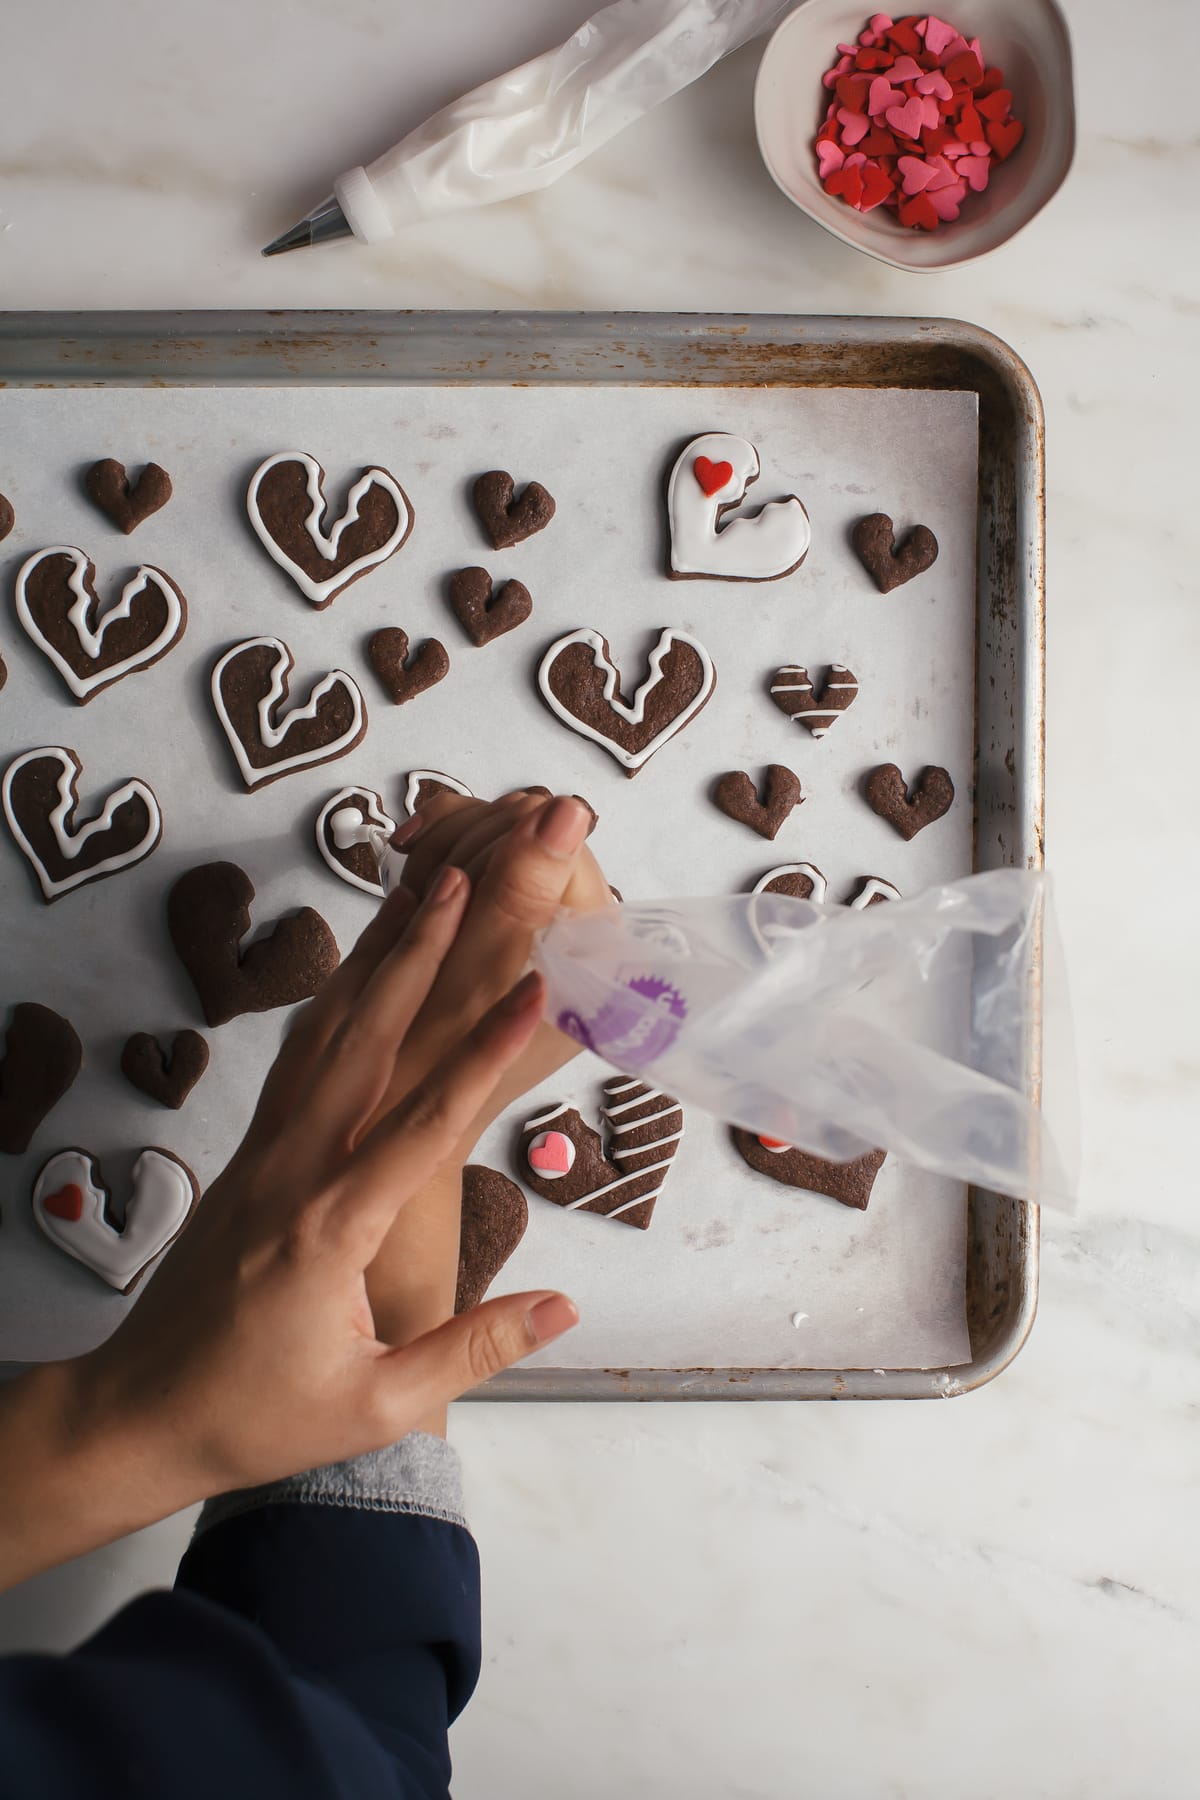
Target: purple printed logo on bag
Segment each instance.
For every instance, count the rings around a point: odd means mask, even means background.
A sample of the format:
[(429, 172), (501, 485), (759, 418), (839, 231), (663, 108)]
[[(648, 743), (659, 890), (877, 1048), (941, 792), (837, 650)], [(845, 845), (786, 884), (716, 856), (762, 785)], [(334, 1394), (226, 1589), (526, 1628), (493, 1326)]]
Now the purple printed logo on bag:
[(590, 1021), (572, 1010), (561, 1011), (557, 1019), (558, 1027), (588, 1049), (628, 1068), (645, 1068), (673, 1045), (687, 1012), (687, 1003), (677, 988), (669, 982), (652, 975), (634, 977), (625, 984), (629, 991), (652, 1003), (652, 1009), (618, 997), (609, 998)]

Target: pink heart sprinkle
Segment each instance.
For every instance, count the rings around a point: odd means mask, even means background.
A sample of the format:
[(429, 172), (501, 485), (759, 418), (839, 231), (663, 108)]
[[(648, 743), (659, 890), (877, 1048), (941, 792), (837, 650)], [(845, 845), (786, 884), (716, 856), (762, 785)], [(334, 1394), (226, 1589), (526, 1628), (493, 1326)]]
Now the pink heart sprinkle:
[(850, 56), (852, 59), (857, 47), (856, 43), (838, 43), (837, 48), (841, 54)]
[(848, 168), (852, 168), (865, 165), (868, 160), (863, 152), (856, 151), (847, 156), (844, 167)]
[(939, 55), (939, 60), (943, 69), (959, 55), (969, 51), (969, 46), (965, 38), (958, 32), (954, 36)]
[(843, 107), (838, 109), (837, 117), (842, 127), (842, 135), (844, 144), (852, 146), (860, 142), (870, 129), (870, 122), (866, 114), (856, 113)]
[(879, 75), (872, 80), (868, 95), (867, 111), (872, 118), (892, 106), (901, 106), (907, 97), (902, 89), (893, 88), (887, 75)]
[(539, 1146), (532, 1146), (529, 1151), (529, 1162), (533, 1169), (558, 1173), (566, 1173), (570, 1166), (570, 1146), (564, 1134), (550, 1131), (546, 1136), (545, 1142)]
[(927, 185), (931, 194), (952, 184), (958, 179), (952, 165), (940, 154), (928, 159), (928, 166), (932, 172), (931, 179)]
[(859, 45), (864, 48), (875, 48), (878, 42), (878, 36), (870, 30), (867, 29), (859, 34), (858, 41)]
[(930, 193), (928, 197), (939, 219), (944, 222), (950, 222), (958, 218), (961, 202), (966, 192), (966, 182), (956, 181), (952, 185)]
[(882, 34), (891, 28), (894, 22), (890, 16), (882, 13), (873, 14), (868, 22), (869, 29), (876, 34)]
[(916, 88), (918, 93), (924, 96), (933, 96), (936, 100), (947, 101), (953, 97), (953, 90), (949, 82), (940, 70), (919, 73), (916, 79)]
[(935, 176), (935, 171), (921, 158), (905, 155), (898, 158), (897, 168), (901, 175), (904, 192), (909, 195), (920, 193), (930, 186)]
[(924, 35), (925, 48), (940, 58), (946, 45), (959, 37), (958, 29), (931, 14), (926, 23)]
[(953, 161), (970, 153), (970, 146), (956, 140), (950, 140), (943, 148), (942, 155)]
[(921, 68), (910, 55), (900, 55), (888, 72), (889, 79), (898, 82), (902, 82), (916, 79), (924, 73)]
[(991, 153), (990, 146), (984, 139), (972, 141), (968, 147), (971, 155), (987, 160)]
[(816, 147), (818, 162), (819, 176), (822, 181), (833, 171), (842, 167), (845, 160), (845, 153), (838, 144), (826, 138), (817, 143)]
[(843, 53), (834, 67), (826, 71), (822, 77), (822, 83), (828, 89), (832, 89), (835, 85), (837, 80), (853, 66), (853, 57), (848, 53)]
[(916, 138), (921, 128), (924, 102), (918, 97), (914, 96), (908, 99), (903, 106), (889, 108), (885, 114), (886, 121), (893, 129), (910, 138)]
[(990, 164), (989, 159), (972, 155), (959, 159), (956, 165), (958, 175), (965, 178), (974, 192), (981, 192), (987, 187), (990, 175)]
[(940, 124), (941, 115), (937, 100), (927, 96), (920, 98), (919, 103), (922, 109), (922, 127), (934, 130)]

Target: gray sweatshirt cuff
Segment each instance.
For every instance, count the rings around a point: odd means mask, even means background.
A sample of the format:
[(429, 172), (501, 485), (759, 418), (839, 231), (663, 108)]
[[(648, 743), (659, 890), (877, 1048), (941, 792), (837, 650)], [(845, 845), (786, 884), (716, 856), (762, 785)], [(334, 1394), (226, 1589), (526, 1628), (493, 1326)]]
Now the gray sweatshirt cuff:
[(227, 1519), (261, 1507), (283, 1503), (303, 1504), (422, 1516), (466, 1527), (463, 1511), (461, 1465), (457, 1454), (442, 1437), (414, 1432), (387, 1448), (258, 1487), (230, 1492), (205, 1502), (196, 1527), (196, 1536)]

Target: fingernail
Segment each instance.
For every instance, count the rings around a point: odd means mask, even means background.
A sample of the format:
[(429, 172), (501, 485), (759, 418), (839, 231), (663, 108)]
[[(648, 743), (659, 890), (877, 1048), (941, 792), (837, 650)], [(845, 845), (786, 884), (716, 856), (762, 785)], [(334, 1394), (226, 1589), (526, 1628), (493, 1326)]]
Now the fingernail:
[(552, 791), (548, 788), (538, 783), (527, 788), (525, 792), (531, 796), (546, 799), (552, 798)]
[(535, 1343), (545, 1343), (561, 1335), (579, 1323), (578, 1309), (567, 1296), (555, 1294), (537, 1303), (527, 1314), (526, 1322), (531, 1337)]
[(496, 804), (502, 804), (515, 801), (526, 796), (527, 790), (521, 787), (517, 787), (500, 794), (497, 798)]
[(415, 814), (400, 825), (392, 835), (390, 842), (392, 847), (398, 849), (406, 849), (424, 828), (425, 821), (419, 814)]
[(576, 794), (572, 797), (580, 802), (588, 811), (590, 815), (590, 820), (588, 828), (588, 836), (590, 836), (598, 822), (598, 814), (595, 808), (588, 802), (584, 796)]
[(463, 871), (448, 864), (438, 874), (428, 892), (427, 903), (431, 906), (443, 904), (456, 894), (464, 879)]
[(521, 978), (499, 1004), (498, 1010), (503, 1014), (512, 1015), (522, 1012), (529, 1004), (535, 988), (540, 992), (542, 981), (540, 974), (535, 970), (530, 970)]
[(551, 854), (562, 856), (573, 854), (584, 843), (593, 822), (593, 815), (585, 804), (573, 797), (560, 796), (549, 803), (539, 817), (536, 828), (536, 837)]

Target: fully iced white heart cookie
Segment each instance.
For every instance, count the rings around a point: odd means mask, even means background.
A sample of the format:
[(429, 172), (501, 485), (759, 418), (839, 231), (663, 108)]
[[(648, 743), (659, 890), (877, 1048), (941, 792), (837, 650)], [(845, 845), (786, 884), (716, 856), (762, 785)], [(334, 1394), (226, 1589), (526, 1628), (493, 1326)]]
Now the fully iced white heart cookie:
[(670, 535), (669, 575), (678, 578), (709, 578), (742, 581), (769, 581), (793, 572), (803, 562), (811, 543), (811, 528), (807, 512), (797, 495), (769, 501), (755, 512), (728, 519), (724, 516), (743, 503), (748, 489), (761, 473), (757, 450), (745, 439), (728, 433), (707, 433), (689, 442), (676, 461), (668, 481), (667, 506)]
[(132, 1191), (126, 1204), (124, 1225), (119, 1231), (108, 1216), (109, 1191), (101, 1180), (97, 1161), (90, 1153), (74, 1147), (51, 1156), (36, 1178), (32, 1195), (35, 1220), (46, 1236), (67, 1254), (84, 1264), (111, 1286), (128, 1294), (144, 1274), (147, 1267), (181, 1232), (200, 1196), (193, 1172), (169, 1151), (153, 1147), (142, 1150), (132, 1170)]

